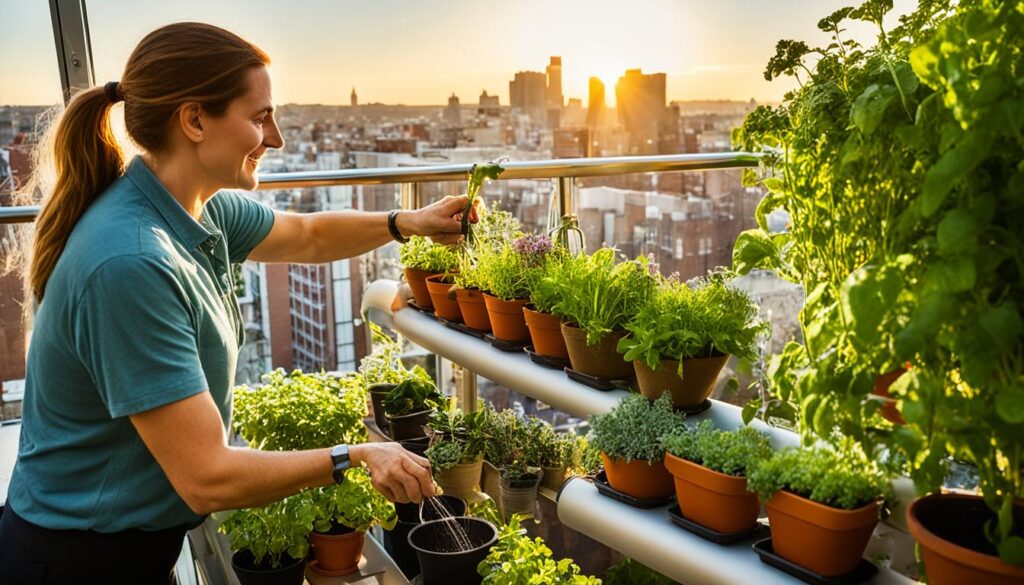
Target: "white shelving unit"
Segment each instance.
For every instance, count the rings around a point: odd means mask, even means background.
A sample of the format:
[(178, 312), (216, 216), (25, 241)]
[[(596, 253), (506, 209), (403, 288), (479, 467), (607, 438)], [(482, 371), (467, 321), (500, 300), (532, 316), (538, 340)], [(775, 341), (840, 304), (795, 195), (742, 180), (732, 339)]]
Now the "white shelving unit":
[[(801, 582), (763, 563), (751, 548), (752, 540), (722, 547), (673, 525), (666, 514), (666, 507), (644, 510), (634, 508), (601, 495), (589, 480), (577, 478), (566, 482), (558, 498), (558, 516), (562, 523), (682, 583), (690, 584), (795, 584)], [(413, 309), (404, 309), (392, 314), (390, 308), (398, 282), (382, 280), (371, 284), (364, 296), (363, 313), (371, 321), (395, 331), (425, 348), (520, 393), (542, 401), (562, 411), (581, 417), (610, 410), (627, 394), (623, 391), (602, 392), (571, 380), (562, 372), (533, 363), (525, 353), (521, 355), (497, 350), (484, 341), (448, 328), (436, 320)], [(719, 428), (734, 429), (743, 425), (739, 407), (713, 400), (710, 410), (690, 418), (711, 420)], [(773, 447), (777, 449), (800, 444), (797, 435), (789, 431), (770, 427), (758, 420), (751, 425), (770, 434)], [(910, 584), (915, 583), (895, 571), (881, 568), (871, 583), (875, 585)]]

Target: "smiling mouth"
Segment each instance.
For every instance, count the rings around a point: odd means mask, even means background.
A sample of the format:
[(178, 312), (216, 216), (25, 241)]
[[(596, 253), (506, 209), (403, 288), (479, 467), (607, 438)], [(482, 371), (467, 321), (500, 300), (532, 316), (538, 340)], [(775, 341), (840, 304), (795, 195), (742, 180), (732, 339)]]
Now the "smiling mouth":
[(256, 156), (250, 155), (251, 156), (247, 156), (247, 160), (253, 164), (253, 165), (257, 165), (259, 162), (261, 157), (260, 156)]

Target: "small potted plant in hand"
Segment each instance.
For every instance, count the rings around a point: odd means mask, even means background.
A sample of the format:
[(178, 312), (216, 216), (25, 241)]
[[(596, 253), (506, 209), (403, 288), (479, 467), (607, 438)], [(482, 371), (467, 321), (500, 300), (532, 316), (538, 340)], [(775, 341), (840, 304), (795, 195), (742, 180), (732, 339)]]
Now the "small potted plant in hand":
[(312, 528), (315, 513), (309, 503), (311, 496), (303, 492), (263, 507), (235, 510), (218, 529), (229, 537), (230, 548), (234, 551), (231, 562), (233, 569), (241, 585), (301, 585), (304, 581), (304, 575), (309, 544), (307, 538)]
[(418, 377), (414, 377), (401, 381), (385, 398), (383, 404), (392, 439), (397, 441), (424, 436), (424, 429), (431, 411), (441, 408), (445, 403), (445, 398), (437, 389), (432, 380)]
[(675, 280), (665, 280), (625, 327), (630, 333), (619, 342), (618, 348), (634, 366), (640, 391), (651, 399), (670, 391), (676, 408), (694, 407), (702, 403), (711, 393), (721, 370), (731, 355), (751, 360), (756, 358), (756, 339), (767, 327), (757, 318), (758, 309), (744, 292), (728, 286), (722, 275), (713, 275), (700, 283), (695, 290)]
[(425, 454), (430, 461), (435, 474), (436, 481), (446, 493), (459, 497), (472, 505), (481, 499), (480, 484), (484, 452), (489, 438), (485, 431), (486, 411), (481, 410), (466, 414), (458, 409), (436, 411), (430, 414), (427, 431), (430, 437), (430, 445)]
[(760, 509), (756, 494), (747, 489), (746, 474), (750, 467), (773, 456), (768, 435), (747, 426), (734, 431), (716, 430), (710, 420), (704, 420), (693, 429), (681, 429), (664, 437), (663, 442), (666, 449), (665, 466), (674, 477), (678, 503), (683, 516), (720, 533), (735, 533), (754, 529)]
[(412, 236), (408, 241), (400, 246), (399, 259), (401, 263), (405, 268), (404, 272), (418, 306), (429, 309), (433, 307), (432, 300), (426, 285), (426, 277), (453, 271), (458, 266), (458, 258), (454, 249), (435, 242), (426, 237)]
[(363, 547), (366, 531), (373, 526), (379, 524), (388, 530), (396, 524), (397, 518), (394, 505), (372, 486), (368, 471), (364, 468), (353, 468), (346, 472), (344, 481), (340, 484), (309, 490), (311, 497), (308, 501), (314, 515), (313, 529), (309, 536), (316, 562), (309, 569), (319, 574), (331, 576), (348, 574), (357, 570)]
[(614, 489), (637, 498), (650, 499), (666, 497), (673, 493), (673, 479), (664, 466), (665, 451), (661, 438), (682, 428), (685, 415), (673, 410), (670, 396), (666, 394), (653, 402), (638, 394), (631, 394), (607, 413), (589, 416), (593, 446), (600, 450), (609, 485)]
[(766, 504), (772, 535), (772, 547), (778, 555), (825, 577), (839, 576), (854, 570), (860, 562), (865, 548), (878, 520), (882, 500), (889, 488), (881, 473), (859, 450), (851, 446), (848, 453), (843, 454), (826, 447), (810, 449), (789, 449), (775, 453), (770, 459), (756, 463), (748, 473), (748, 489), (757, 493)]
[(508, 212), (484, 208), (481, 204), (479, 212), (480, 220), (474, 227), (472, 247), (464, 247), (459, 254), (458, 271), (454, 274), (456, 299), (466, 325), (479, 331), (490, 332), (492, 328), (486, 308), (483, 293), (487, 286), (486, 272), (479, 265), (478, 258), (482, 255), (493, 253), (507, 246), (508, 241), (513, 241), (522, 235), (521, 226), (518, 220)]

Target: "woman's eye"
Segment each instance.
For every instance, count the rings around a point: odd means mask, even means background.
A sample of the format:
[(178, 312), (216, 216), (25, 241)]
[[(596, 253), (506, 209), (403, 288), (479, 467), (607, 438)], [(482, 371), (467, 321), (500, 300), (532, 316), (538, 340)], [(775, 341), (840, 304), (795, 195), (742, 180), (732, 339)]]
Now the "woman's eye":
[(264, 123), (264, 119), (260, 118), (252, 120), (258, 125), (263, 125)]

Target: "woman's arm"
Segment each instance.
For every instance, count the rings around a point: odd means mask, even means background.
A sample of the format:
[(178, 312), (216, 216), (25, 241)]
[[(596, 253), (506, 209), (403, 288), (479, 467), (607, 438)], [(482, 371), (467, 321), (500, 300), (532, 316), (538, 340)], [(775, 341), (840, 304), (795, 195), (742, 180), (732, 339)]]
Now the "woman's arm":
[[(346, 210), (304, 214), (275, 211), (274, 224), (266, 238), (252, 250), (248, 259), (261, 262), (322, 263), (353, 257), (366, 253), (390, 241), (391, 237), (387, 227), (387, 212), (370, 212)], [(460, 218), (467, 202), (467, 196), (447, 196), (425, 208), (400, 212), (396, 220), (396, 225), (403, 236), (408, 237), (413, 235), (428, 236), (443, 244), (455, 244), (461, 236)], [(477, 219), (473, 210), (470, 221)]]
[[(228, 446), (219, 412), (208, 391), (129, 417), (138, 433), (165, 473), (178, 494), (195, 513), (202, 515), (217, 511), (262, 506), (310, 487), (333, 484), (330, 448), (301, 451), (262, 451)], [(350, 446), (350, 456), (353, 467), (365, 464), (369, 468), (373, 486), (390, 500), (400, 502), (419, 501), (434, 494), (429, 461), (407, 451), (397, 443), (366, 443)]]

